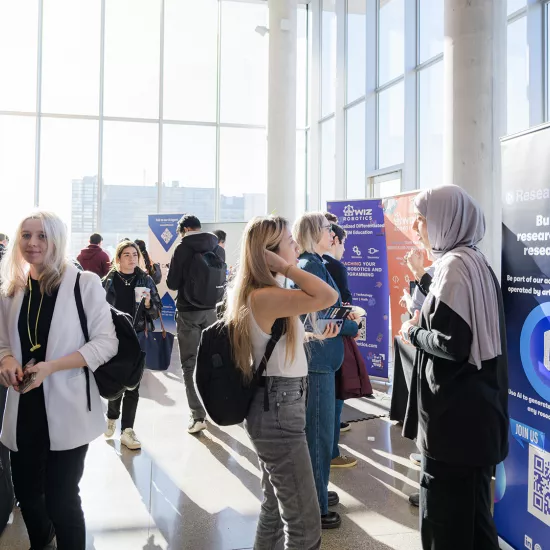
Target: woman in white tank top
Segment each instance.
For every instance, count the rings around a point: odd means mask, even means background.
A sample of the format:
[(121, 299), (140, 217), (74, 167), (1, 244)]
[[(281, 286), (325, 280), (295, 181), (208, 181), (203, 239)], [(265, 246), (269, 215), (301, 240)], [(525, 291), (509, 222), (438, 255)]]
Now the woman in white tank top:
[[(264, 499), (261, 509), (254, 550), (267, 550), (282, 547), (286, 550), (318, 550), (321, 544), (321, 518), (305, 432), (305, 421), (308, 365), (304, 347), (305, 330), (299, 316), (329, 307), (337, 300), (337, 293), (321, 279), (297, 268), (298, 249), (286, 220), (273, 216), (253, 219), (248, 225), (243, 237), (239, 270), (230, 291), (226, 320), (230, 327), (235, 359), (245, 379), (250, 379), (262, 359), (271, 336), (272, 327), (277, 319), (284, 319), (284, 334), (276, 345), (245, 422), (245, 428), (258, 455)], [(292, 279), (302, 290), (283, 288), (277, 276)], [(269, 410), (264, 410), (264, 393), (267, 385), (269, 400)]]

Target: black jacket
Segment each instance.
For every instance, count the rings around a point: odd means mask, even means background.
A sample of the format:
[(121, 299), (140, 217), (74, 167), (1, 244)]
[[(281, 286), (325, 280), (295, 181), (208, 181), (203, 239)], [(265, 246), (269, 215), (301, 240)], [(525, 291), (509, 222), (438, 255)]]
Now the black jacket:
[(1, 261), (3, 257), (7, 250), (5, 246), (1, 244), (0, 245), (0, 261)]
[[(161, 313), (162, 307), (162, 303), (156, 286), (151, 277), (139, 268), (136, 268), (137, 275), (134, 286), (139, 287), (147, 287), (151, 292), (151, 306), (147, 310), (143, 304), (135, 304), (133, 318), (134, 316), (134, 327), (137, 333), (144, 331), (147, 323), (147, 329), (154, 332), (154, 320), (158, 319)], [(106, 299), (110, 305), (116, 308), (116, 292), (113, 279), (116, 275), (116, 271), (111, 270), (103, 280), (103, 286), (106, 292)]]
[(324, 255), (323, 259), (325, 262), (325, 267), (332, 277), (338, 288), (341, 295), (342, 303), (347, 304), (353, 304), (353, 297), (348, 285), (348, 274), (346, 268), (342, 262), (329, 255)]
[(492, 273), (498, 296), (502, 356), (482, 362), (481, 370), (469, 363), (472, 334), (470, 327), (458, 314), (430, 293), (431, 277), (427, 273), (418, 284), (427, 297), (421, 312), (419, 327), (411, 331), (411, 342), (416, 348), (416, 353), (404, 431), (405, 436), (412, 439), (416, 438), (422, 453), (430, 458), (446, 463), (477, 467), (493, 466), (504, 460), (508, 452), (509, 419), (508, 414), (508, 363), (502, 295), (496, 277)]
[(197, 253), (214, 252), (225, 263), (225, 250), (218, 243), (218, 239), (214, 234), (205, 232), (191, 234), (183, 237), (180, 243), (176, 248), (169, 269), (167, 279), (167, 285), (169, 289), (178, 292), (177, 303), (177, 310), (181, 312), (194, 311), (200, 311), (197, 307), (191, 305), (185, 298), (185, 294), (184, 290), (186, 281), (189, 276), (189, 271), (193, 256)]

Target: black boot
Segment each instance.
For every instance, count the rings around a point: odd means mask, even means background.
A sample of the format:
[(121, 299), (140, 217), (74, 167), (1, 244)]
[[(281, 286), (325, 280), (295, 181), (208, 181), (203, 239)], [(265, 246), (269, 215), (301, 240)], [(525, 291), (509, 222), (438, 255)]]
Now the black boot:
[(335, 506), (340, 503), (339, 499), (339, 495), (336, 492), (332, 491), (328, 491), (328, 506), (330, 507)]
[(341, 519), (339, 514), (335, 512), (329, 512), (321, 518), (322, 529), (338, 529), (341, 525)]

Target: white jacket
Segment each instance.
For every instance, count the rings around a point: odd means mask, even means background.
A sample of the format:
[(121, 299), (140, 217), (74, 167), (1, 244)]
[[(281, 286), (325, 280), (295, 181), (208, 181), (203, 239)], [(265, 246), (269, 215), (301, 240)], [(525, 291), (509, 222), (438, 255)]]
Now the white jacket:
[[(46, 361), (62, 358), (76, 351), (81, 353), (90, 369), (94, 371), (118, 352), (118, 341), (108, 304), (99, 277), (93, 273), (83, 272), (80, 279), (80, 287), (89, 330), (90, 343), (86, 343), (82, 332), (74, 296), (74, 288), (78, 271), (73, 265), (68, 265), (59, 288), (47, 344)], [(89, 443), (98, 437), (105, 429), (104, 409), (94, 377), (90, 372), (91, 411), (87, 410), (86, 377), (82, 368), (55, 372), (46, 378), (43, 383), (51, 451), (70, 450)], [(18, 323), (24, 292), (20, 291), (12, 298), (0, 297), (0, 359), (11, 354), (18, 362), (22, 361), (21, 345), (18, 330)], [(12, 451), (17, 451), (17, 439), (16, 435), (19, 399), (19, 393), (9, 387), (0, 441)]]

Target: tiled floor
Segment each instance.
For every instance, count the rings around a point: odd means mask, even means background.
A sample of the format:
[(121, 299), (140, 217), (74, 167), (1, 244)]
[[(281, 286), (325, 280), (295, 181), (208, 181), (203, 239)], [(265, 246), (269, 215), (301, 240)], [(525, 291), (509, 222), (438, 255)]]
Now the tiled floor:
[[(163, 373), (146, 372), (142, 386), (136, 426), (136, 431), (143, 444), (142, 452), (122, 451), (118, 439), (112, 441), (98, 440), (91, 445), (82, 486), (82, 494), (89, 535), (87, 550), (231, 550), (252, 548), (261, 495), (256, 459), (244, 432), (239, 426), (221, 430), (213, 426), (199, 438), (186, 434), (187, 412), (184, 388), (178, 369), (174, 367), (173, 372)], [(342, 435), (342, 448), (345, 453), (357, 457), (359, 464), (354, 469), (332, 472), (333, 489), (339, 491), (341, 502), (337, 509), (343, 516), (342, 529), (323, 533), (323, 550), (417, 550), (421, 548), (417, 529), (418, 513), (408, 505), (407, 496), (417, 488), (418, 470), (406, 459), (415, 449), (414, 444), (401, 438), (399, 428), (382, 419), (354, 423), (352, 431)], [(0, 540), (0, 549), (28, 550), (29, 546), (20, 514), (16, 513)]]

